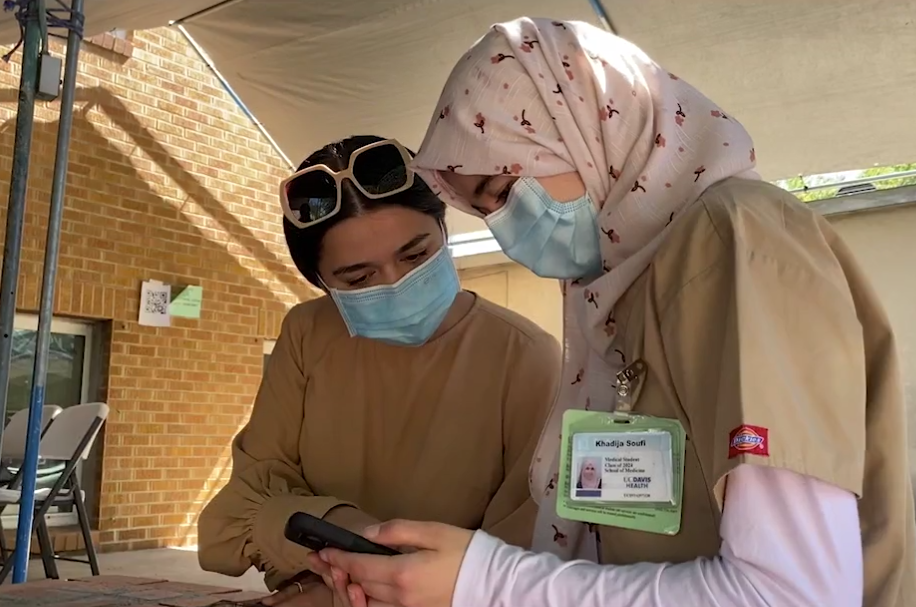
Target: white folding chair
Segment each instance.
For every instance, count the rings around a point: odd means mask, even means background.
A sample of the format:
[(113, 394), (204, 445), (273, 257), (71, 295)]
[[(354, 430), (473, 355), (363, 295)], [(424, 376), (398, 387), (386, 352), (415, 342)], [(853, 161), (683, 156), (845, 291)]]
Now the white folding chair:
[[(52, 487), (48, 489), (40, 489), (35, 492), (35, 508), (32, 531), (36, 533), (46, 576), (53, 579), (59, 578), (55, 560), (64, 560), (89, 564), (93, 575), (99, 575), (97, 556), (91, 535), (90, 521), (76, 470), (79, 463), (87, 458), (94, 442), (109, 413), (109, 408), (104, 402), (70, 406), (56, 416), (42, 437), (39, 446), (39, 457), (44, 460), (64, 463), (63, 469)], [(87, 554), (87, 560), (61, 557), (54, 552), (45, 516), (50, 508), (54, 506), (73, 505), (76, 511)], [(18, 489), (0, 489), (0, 505), (21, 505), (22, 492)], [(6, 559), (0, 574), (0, 585), (4, 582), (12, 568), (13, 559)], [(20, 471), (10, 486), (19, 486)]]
[[(16, 488), (8, 486), (14, 479), (24, 457), (27, 436), (29, 408), (18, 410), (11, 418), (3, 431), (2, 442), (2, 449), (0, 449), (0, 488)], [(62, 408), (56, 405), (45, 405), (42, 410), (41, 431), (42, 436), (55, 417), (61, 412)], [(2, 522), (0, 522), (0, 563), (4, 560), (9, 552), (7, 548)], [(0, 504), (0, 515), (5, 508), (7, 504)]]
[[(3, 431), (2, 442), (2, 449), (0, 449), (0, 460), (21, 460), (24, 455), (27, 436), (29, 408), (18, 410), (11, 418)], [(45, 405), (42, 410), (41, 430), (42, 435), (54, 418), (61, 413), (63, 409), (56, 405)]]

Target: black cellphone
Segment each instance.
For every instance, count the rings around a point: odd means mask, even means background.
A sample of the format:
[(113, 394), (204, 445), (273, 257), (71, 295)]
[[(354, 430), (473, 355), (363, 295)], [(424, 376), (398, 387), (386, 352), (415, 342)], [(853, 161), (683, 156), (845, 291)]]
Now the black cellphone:
[(348, 552), (386, 556), (395, 556), (402, 553), (389, 547), (375, 543), (361, 536), (343, 528), (303, 512), (297, 512), (290, 517), (285, 528), (285, 537), (289, 540), (307, 548), (317, 551), (327, 548), (334, 548)]

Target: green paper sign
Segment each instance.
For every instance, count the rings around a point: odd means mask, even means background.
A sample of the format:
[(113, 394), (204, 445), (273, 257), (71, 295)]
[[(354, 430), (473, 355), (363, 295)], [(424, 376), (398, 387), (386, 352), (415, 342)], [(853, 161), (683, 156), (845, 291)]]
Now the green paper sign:
[(169, 306), (169, 312), (170, 316), (194, 319), (200, 319), (203, 292), (201, 286), (187, 286), (176, 293)]

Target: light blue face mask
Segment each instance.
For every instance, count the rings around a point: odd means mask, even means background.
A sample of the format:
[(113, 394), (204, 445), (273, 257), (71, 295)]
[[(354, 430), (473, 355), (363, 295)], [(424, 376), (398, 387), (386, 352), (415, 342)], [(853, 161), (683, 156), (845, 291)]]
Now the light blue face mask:
[(456, 270), (447, 245), (443, 244), (442, 248), (424, 263), (407, 274), (396, 283), (353, 290), (328, 289), (340, 312), (351, 336), (360, 336), (396, 345), (407, 345), (416, 346), (425, 343), (440, 326), (461, 288)]
[(485, 220), (492, 234), (507, 256), (542, 277), (561, 279), (593, 278), (603, 272), (599, 241), (600, 237), (595, 207), (587, 193), (576, 201), (560, 202), (553, 199), (534, 178), (520, 178), (513, 184), (506, 203), (501, 209), (487, 216)]

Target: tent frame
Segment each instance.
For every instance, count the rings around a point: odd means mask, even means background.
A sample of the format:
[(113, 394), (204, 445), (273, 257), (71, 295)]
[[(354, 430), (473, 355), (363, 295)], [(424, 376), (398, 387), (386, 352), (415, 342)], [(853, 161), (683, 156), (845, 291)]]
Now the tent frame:
[(25, 458), (22, 465), (22, 491), (15, 545), (13, 583), (23, 583), (27, 579), (31, 539), (35, 509), (35, 494), (42, 410), (44, 406), (54, 301), (72, 122), (84, 18), (83, 11), (84, 0), (71, 0), (69, 7), (61, 0), (53, 0), (58, 6), (48, 10), (44, 0), (16, 0), (12, 3), (22, 30), (22, 61), (2, 274), (0, 278), (0, 442), (6, 413), (19, 272), (35, 107), (42, 61), (49, 56), (49, 29), (66, 29), (67, 46), (62, 86), (58, 133), (54, 164), (35, 353), (30, 399)]

